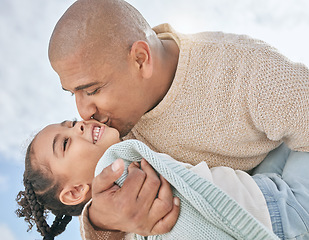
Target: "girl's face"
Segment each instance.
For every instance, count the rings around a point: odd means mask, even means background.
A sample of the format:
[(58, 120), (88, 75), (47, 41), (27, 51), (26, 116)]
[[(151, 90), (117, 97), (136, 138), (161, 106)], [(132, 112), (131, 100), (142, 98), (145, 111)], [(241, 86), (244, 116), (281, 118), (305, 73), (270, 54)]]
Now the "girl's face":
[(84, 183), (91, 184), (94, 174), (96, 164), (108, 147), (116, 143), (120, 142), (119, 133), (116, 129), (107, 126), (94, 120), (82, 121), (78, 122), (74, 121), (65, 121), (59, 124), (55, 124), (49, 125), (39, 132), (33, 143), (33, 148), (36, 162), (32, 164), (43, 167), (45, 166), (52, 172), (53, 178), (58, 176), (65, 179), (67, 184), (77, 185)]

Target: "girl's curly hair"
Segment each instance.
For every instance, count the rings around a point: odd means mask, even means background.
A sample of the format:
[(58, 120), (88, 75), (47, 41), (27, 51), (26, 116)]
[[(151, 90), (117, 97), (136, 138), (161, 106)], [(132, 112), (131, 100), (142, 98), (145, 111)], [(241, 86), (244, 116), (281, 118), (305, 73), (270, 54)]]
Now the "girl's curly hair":
[[(32, 229), (33, 225), (37, 225), (37, 231), (42, 235), (44, 240), (53, 240), (55, 236), (61, 234), (65, 229), (67, 225), (71, 220), (73, 216), (77, 216), (81, 214), (85, 202), (74, 206), (69, 206), (62, 203), (58, 198), (60, 190), (60, 183), (52, 179), (51, 175), (46, 173), (42, 168), (34, 169), (30, 162), (34, 157), (33, 143), (35, 139), (35, 137), (27, 148), (25, 159), (25, 169), (23, 179), (25, 190), (18, 193), (16, 200), (19, 206), (19, 207), (16, 211), (17, 217), (24, 217), (29, 226), (28, 231)], [(46, 220), (47, 216), (50, 212), (54, 214), (55, 218), (52, 225), (50, 227)]]

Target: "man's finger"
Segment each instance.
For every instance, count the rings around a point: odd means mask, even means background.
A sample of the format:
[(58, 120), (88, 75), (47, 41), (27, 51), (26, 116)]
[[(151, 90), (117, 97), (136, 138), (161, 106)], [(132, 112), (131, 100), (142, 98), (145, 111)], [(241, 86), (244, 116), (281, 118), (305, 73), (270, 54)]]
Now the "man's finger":
[(170, 200), (171, 203), (173, 199), (173, 193), (170, 185), (168, 181), (160, 175), (161, 185), (158, 195), (158, 198), (164, 200)]
[(172, 229), (176, 223), (179, 216), (180, 210), (180, 203), (179, 198), (175, 197), (174, 198), (173, 203), (173, 208), (171, 212), (170, 212), (163, 218), (157, 222), (151, 231), (151, 233), (152, 235), (163, 234), (168, 232), (172, 230)]
[(164, 218), (167, 214), (171, 212), (174, 206), (174, 199), (171, 187), (169, 183), (160, 175), (161, 182), (161, 186), (159, 191), (158, 196), (154, 201), (150, 211), (150, 218), (153, 219), (154, 223), (158, 222), (159, 220)]
[(113, 186), (115, 181), (121, 176), (124, 170), (124, 163), (122, 159), (117, 159), (116, 161), (107, 167), (98, 175), (93, 179), (92, 186), (92, 193), (95, 194), (103, 192)]
[(148, 162), (144, 159), (142, 159), (141, 164), (142, 169), (145, 173), (146, 174), (146, 178), (138, 197), (138, 200), (143, 203), (143, 207), (146, 209), (150, 209), (154, 201), (157, 196), (159, 188), (160, 188), (161, 182), (158, 176), (154, 170)]
[(141, 189), (144, 183), (146, 176), (146, 175), (143, 170), (142, 171), (139, 167), (139, 164), (135, 162), (134, 162), (130, 164), (128, 168), (128, 175), (123, 184), (121, 191), (124, 195), (130, 196), (130, 198), (133, 198), (135, 202)]

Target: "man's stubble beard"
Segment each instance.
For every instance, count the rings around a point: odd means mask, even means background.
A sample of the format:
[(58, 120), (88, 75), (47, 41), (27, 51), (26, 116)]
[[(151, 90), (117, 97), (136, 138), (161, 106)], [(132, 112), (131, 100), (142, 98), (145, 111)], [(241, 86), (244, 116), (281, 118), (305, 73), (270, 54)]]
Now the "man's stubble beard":
[(135, 125), (131, 122), (130, 122), (126, 124), (124, 128), (120, 131), (120, 137), (122, 138), (126, 136), (133, 128)]

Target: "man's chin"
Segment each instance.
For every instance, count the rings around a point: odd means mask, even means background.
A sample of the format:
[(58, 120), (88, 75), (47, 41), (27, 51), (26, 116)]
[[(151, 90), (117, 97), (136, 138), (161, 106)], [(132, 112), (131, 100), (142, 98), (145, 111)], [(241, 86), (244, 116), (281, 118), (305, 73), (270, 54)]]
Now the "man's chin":
[(134, 124), (130, 123), (129, 122), (126, 126), (119, 130), (120, 136), (122, 138), (126, 136), (132, 129), (134, 126)]

